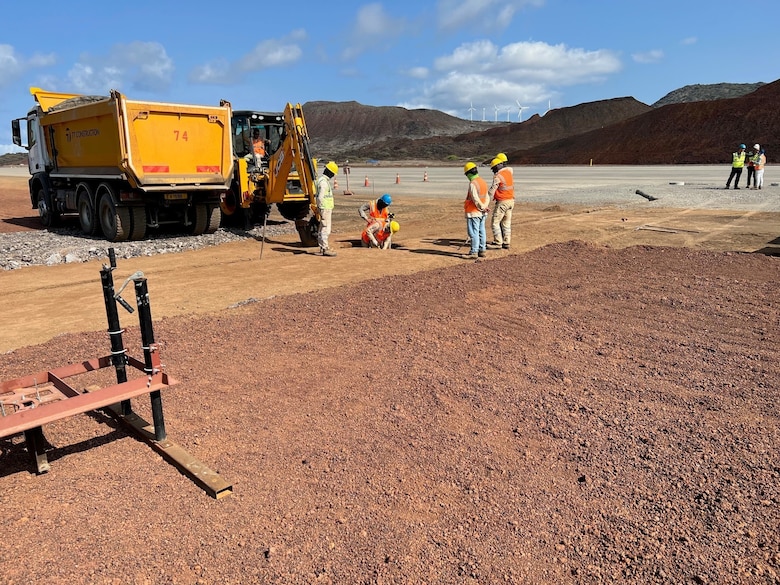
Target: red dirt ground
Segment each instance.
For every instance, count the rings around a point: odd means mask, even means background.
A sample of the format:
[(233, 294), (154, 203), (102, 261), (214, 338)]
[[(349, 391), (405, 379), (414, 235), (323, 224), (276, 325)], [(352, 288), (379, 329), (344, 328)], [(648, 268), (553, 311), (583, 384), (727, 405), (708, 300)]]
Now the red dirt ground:
[[(101, 412), (46, 424), (51, 472), (36, 477), (20, 437), (0, 440), (0, 560), (0, 584), (131, 583), (135, 584), (356, 583), (780, 583), (780, 460), (778, 259), (758, 254), (640, 244), (615, 247), (573, 239), (479, 262), (455, 263), (445, 255), (441, 265), (387, 276), (372, 273), (358, 258), (368, 251), (344, 249), (331, 271), (366, 270), (360, 281), (334, 282), (300, 292), (290, 291), (231, 309), (159, 315), (163, 274), (148, 275), (156, 333), (166, 370), (181, 382), (163, 393), (168, 435), (233, 485), (233, 494), (216, 501)], [(0, 354), (0, 381), (108, 353), (105, 324)], [(64, 278), (81, 267), (13, 270), (34, 278)], [(404, 263), (422, 262), (429, 255), (409, 254), (421, 241), (410, 226), (409, 249), (389, 252)], [(138, 321), (123, 312), (127, 345), (138, 356)], [(182, 270), (210, 261), (218, 251), (182, 255)], [(329, 260), (286, 253), (292, 275), (296, 265)], [(58, 321), (53, 311), (30, 311), (30, 320)], [(0, 285), (22, 286), (22, 276), (0, 275)], [(150, 421), (148, 400), (140, 399), (133, 406)], [(266, 253), (283, 256), (284, 245), (274, 244)], [(124, 275), (137, 264), (126, 260), (118, 266)]]

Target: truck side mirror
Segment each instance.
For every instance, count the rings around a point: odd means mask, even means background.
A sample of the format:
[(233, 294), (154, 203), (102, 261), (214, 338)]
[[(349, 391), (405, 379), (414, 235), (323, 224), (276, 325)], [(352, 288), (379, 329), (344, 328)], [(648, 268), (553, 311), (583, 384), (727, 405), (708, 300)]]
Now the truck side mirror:
[[(12, 129), (13, 143), (18, 146), (23, 146), (22, 143), (20, 128), (20, 119), (15, 119), (11, 121)], [(26, 146), (23, 147), (27, 148)]]

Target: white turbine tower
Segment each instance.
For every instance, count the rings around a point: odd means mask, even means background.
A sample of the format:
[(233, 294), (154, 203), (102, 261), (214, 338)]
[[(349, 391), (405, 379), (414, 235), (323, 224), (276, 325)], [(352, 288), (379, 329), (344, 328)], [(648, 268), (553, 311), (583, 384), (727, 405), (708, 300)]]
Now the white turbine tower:
[(470, 114), (470, 120), (473, 121), (473, 114), (476, 110), (473, 106), (473, 102), (470, 102), (470, 106), (469, 110)]
[(495, 113), (495, 120), (497, 123), (498, 119), (498, 114), (500, 110), (500, 107), (496, 105), (494, 105)]
[(551, 107), (551, 100), (548, 100), (548, 107), (546, 111), (545, 110), (545, 115), (550, 111)]
[(519, 101), (520, 100), (516, 100), (516, 102), (518, 106), (518, 121), (522, 121), (522, 112), (525, 108), (526, 109), (530, 108), (530, 106), (522, 106)]
[(511, 121), (510, 120), (511, 105), (506, 108), (507, 116), (507, 122)]
[(485, 111), (486, 113), (486, 109), (487, 108), (483, 107), (482, 117), (482, 121), (485, 122), (486, 120), (486, 116)]

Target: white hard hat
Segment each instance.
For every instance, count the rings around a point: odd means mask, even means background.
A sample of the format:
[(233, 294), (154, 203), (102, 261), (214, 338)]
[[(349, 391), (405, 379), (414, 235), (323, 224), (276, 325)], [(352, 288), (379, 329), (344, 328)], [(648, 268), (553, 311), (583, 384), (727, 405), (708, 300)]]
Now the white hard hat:
[(758, 144), (754, 144), (754, 147), (752, 148), (756, 149), (760, 149), (760, 145)]

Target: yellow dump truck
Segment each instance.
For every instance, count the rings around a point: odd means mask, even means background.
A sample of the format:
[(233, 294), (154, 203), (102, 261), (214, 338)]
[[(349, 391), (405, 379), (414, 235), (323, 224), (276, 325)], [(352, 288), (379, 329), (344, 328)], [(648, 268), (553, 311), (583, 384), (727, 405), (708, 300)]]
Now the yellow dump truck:
[[(55, 226), (66, 214), (76, 214), (82, 231), (91, 237), (101, 233), (108, 241), (141, 240), (152, 229), (171, 224), (181, 226), (192, 235), (216, 232), (221, 222), (220, 201), (230, 189), (234, 166), (231, 130), (231, 105), (223, 101), (218, 107), (133, 101), (113, 89), (108, 97), (57, 93), (30, 88), (37, 104), (25, 117), (12, 120), (13, 142), (28, 150), (29, 184), (32, 207), (38, 209), (41, 221), (46, 227)], [(22, 135), (22, 122), (26, 122), (26, 145)]]

